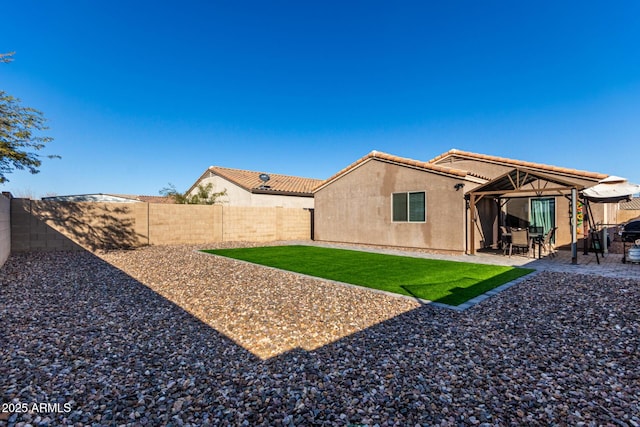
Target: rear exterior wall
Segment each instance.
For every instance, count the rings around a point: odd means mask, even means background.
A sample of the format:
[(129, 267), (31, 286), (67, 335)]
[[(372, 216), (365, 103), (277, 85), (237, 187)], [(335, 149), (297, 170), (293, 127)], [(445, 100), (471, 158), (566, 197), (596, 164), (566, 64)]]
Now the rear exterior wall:
[[(456, 191), (453, 185), (463, 181), (454, 177), (424, 171), (372, 159), (366, 162), (315, 193), (315, 240), (403, 247), (425, 248), (440, 251), (462, 253), (465, 249), (465, 206), (463, 190)], [(426, 191), (426, 222), (392, 222), (392, 193), (412, 191)]]

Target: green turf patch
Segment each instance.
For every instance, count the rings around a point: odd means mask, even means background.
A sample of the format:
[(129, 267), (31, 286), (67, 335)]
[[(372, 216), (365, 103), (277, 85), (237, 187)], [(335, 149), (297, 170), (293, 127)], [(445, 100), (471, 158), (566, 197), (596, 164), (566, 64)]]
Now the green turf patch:
[(418, 258), (348, 250), (309, 246), (270, 246), (250, 248), (205, 250), (204, 252), (318, 277), (420, 298), (452, 305), (459, 305), (498, 286), (535, 271), (530, 269)]

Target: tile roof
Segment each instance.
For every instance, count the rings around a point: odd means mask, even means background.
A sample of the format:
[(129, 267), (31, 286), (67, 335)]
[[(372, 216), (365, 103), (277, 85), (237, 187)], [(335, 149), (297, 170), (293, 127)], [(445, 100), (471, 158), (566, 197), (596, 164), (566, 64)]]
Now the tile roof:
[(312, 196), (312, 190), (323, 181), (319, 179), (307, 178), (269, 173), (270, 180), (265, 183), (258, 177), (263, 173), (252, 171), (212, 166), (207, 170), (236, 184), (250, 192), (268, 193)]
[(470, 152), (454, 149), (452, 149), (447, 152), (440, 155), (430, 160), (429, 163), (437, 164), (440, 161), (446, 158), (451, 157), (471, 158), (472, 159), (483, 160), (491, 162), (523, 167), (574, 176), (600, 180), (605, 178), (609, 175), (598, 173), (560, 167), (539, 163), (524, 161), (501, 157)]
[(166, 204), (175, 204), (175, 200), (171, 197), (159, 196), (151, 196), (142, 195), (135, 197), (139, 200), (143, 202), (151, 203)]
[(623, 210), (640, 210), (640, 197), (633, 197), (631, 201), (625, 202), (620, 202), (619, 204), (619, 208)]
[[(382, 161), (432, 172), (439, 173), (461, 178), (465, 178), (469, 175), (467, 171), (438, 165), (427, 162), (410, 159), (396, 156), (383, 152), (379, 152), (374, 150), (338, 172), (323, 182), (313, 190), (316, 191), (345, 174), (365, 163), (373, 159), (381, 160)], [(472, 175), (478, 177), (480, 176), (474, 175)]]

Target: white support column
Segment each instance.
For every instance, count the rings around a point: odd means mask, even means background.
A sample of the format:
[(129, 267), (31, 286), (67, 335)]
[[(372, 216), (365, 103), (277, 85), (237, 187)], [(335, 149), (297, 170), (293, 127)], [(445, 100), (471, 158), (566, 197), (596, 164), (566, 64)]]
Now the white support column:
[(609, 204), (607, 203), (603, 205), (603, 215), (602, 238), (602, 242), (604, 254), (608, 254), (608, 242), (607, 244), (608, 238), (607, 240), (608, 234), (608, 216)]

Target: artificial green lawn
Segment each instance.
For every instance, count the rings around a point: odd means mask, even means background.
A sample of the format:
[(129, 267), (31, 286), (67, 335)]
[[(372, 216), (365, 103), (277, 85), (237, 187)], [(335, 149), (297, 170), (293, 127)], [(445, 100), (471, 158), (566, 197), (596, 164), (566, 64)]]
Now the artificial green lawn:
[(530, 269), (407, 257), (358, 251), (308, 246), (270, 246), (250, 248), (205, 250), (204, 252), (318, 277), (420, 298), (450, 305), (459, 305), (472, 298), (510, 281), (535, 271)]

